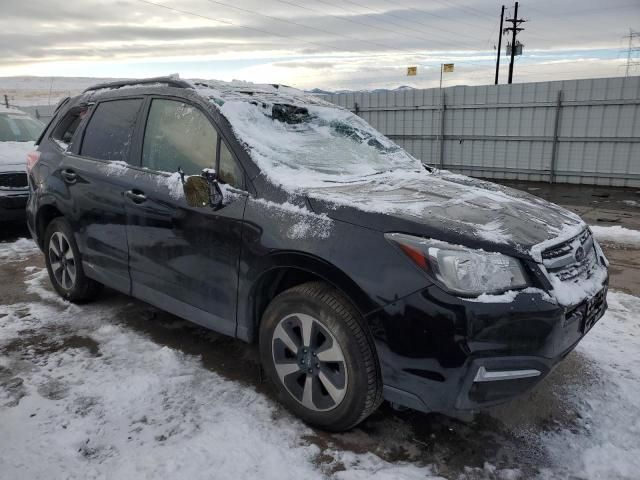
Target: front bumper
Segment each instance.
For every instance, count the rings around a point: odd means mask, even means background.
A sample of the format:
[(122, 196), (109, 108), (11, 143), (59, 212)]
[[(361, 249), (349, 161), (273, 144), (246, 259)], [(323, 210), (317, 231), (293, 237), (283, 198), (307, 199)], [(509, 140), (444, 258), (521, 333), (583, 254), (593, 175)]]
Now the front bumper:
[(22, 221), (26, 219), (26, 207), (29, 195), (28, 190), (0, 190), (0, 222)]
[(591, 300), (569, 308), (560, 306), (542, 292), (520, 293), (510, 303), (481, 303), (452, 296), (434, 285), (395, 302), (367, 317), (375, 339), (382, 372), (385, 398), (392, 402), (429, 413), (433, 411), (454, 414), (501, 403), (529, 390), (544, 378), (577, 344), (588, 331), (602, 316), (606, 309), (607, 278), (598, 294)]

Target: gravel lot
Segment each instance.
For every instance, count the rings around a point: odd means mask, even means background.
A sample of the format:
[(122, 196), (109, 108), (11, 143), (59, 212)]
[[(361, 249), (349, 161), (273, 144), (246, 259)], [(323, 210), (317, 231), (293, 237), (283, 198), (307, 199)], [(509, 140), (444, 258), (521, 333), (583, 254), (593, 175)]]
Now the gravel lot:
[[(285, 411), (273, 399), (269, 384), (261, 381), (255, 347), (204, 330), (143, 303), (108, 290), (93, 305), (77, 306), (63, 302), (51, 291), (41, 255), (30, 241), (17, 240), (27, 233), (18, 227), (4, 231), (0, 251), (0, 478), (215, 478), (310, 479), (330, 477), (344, 479), (389, 479), (638, 478), (640, 458), (640, 246), (609, 243), (603, 245), (612, 263), (612, 288), (609, 312), (557, 369), (530, 394), (507, 405), (478, 414), (473, 422), (465, 423), (442, 416), (393, 411), (386, 405), (354, 431), (344, 434), (329, 434), (308, 428)], [(597, 223), (636, 226), (638, 209), (607, 205), (604, 210), (628, 214), (622, 221)], [(597, 221), (598, 204), (589, 213), (590, 224)], [(563, 202), (576, 209), (593, 207)]]

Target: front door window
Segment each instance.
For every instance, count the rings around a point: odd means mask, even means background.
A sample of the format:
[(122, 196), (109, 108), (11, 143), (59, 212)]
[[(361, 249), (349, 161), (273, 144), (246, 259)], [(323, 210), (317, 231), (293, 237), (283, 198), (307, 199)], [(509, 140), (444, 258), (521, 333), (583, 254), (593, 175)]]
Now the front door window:
[(153, 99), (147, 120), (142, 153), (142, 166), (156, 171), (175, 172), (180, 168), (188, 175), (199, 175), (204, 168), (215, 168), (216, 162), (217, 132), (202, 112), (195, 107), (179, 101), (163, 99)]

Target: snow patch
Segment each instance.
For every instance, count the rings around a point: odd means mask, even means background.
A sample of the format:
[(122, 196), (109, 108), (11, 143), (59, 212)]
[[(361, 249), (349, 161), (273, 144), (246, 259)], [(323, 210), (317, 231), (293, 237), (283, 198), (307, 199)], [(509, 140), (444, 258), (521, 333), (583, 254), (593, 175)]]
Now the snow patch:
[(281, 204), (261, 199), (254, 199), (255, 203), (268, 209), (272, 213), (279, 217), (293, 220), (293, 224), (286, 232), (287, 237), (294, 239), (301, 239), (311, 237), (324, 238), (328, 238), (330, 234), (333, 222), (326, 214), (317, 214), (303, 207), (301, 207), (289, 202), (285, 202)]
[(125, 174), (127, 171), (129, 166), (127, 162), (119, 160), (113, 160), (104, 165), (102, 168), (105, 173), (110, 176), (121, 175)]
[(568, 223), (564, 224), (554, 237), (539, 243), (531, 248), (530, 254), (535, 261), (542, 264), (542, 252), (551, 247), (570, 240), (581, 234), (586, 227), (586, 224), (580, 218), (576, 216), (578, 221), (575, 223)]
[(595, 225), (589, 227), (597, 240), (603, 242), (609, 242), (623, 244), (638, 247), (640, 247), (640, 231), (626, 228), (621, 226), (599, 226)]
[(484, 225), (478, 225), (476, 228), (476, 234), (485, 240), (490, 241), (496, 243), (509, 243), (512, 238), (500, 220), (495, 220)]
[(640, 416), (640, 332), (640, 298), (618, 292), (608, 292), (609, 311), (590, 331), (576, 348), (577, 354), (585, 359), (583, 363), (595, 379), (567, 385), (571, 407), (577, 412), (578, 425), (570, 429), (563, 429), (540, 434), (547, 451), (551, 455), (555, 468), (544, 472), (543, 478), (636, 479), (640, 470)]
[(556, 275), (549, 275), (548, 277), (553, 288), (554, 296), (560, 305), (567, 306), (577, 305), (583, 302), (588, 298), (592, 297), (598, 293), (603, 287), (604, 282), (607, 277), (607, 270), (599, 265), (599, 258), (598, 263), (590, 278), (583, 278), (576, 281), (561, 281)]
[[(178, 199), (184, 198), (184, 187), (182, 181), (182, 175), (178, 172), (173, 172), (167, 176), (163, 175), (157, 175), (157, 181), (158, 185), (166, 187), (168, 190), (169, 196), (175, 200), (180, 200)], [(189, 177), (185, 177), (185, 179)]]
[(475, 298), (470, 298), (465, 300), (481, 303), (512, 303), (519, 294), (539, 294), (543, 299), (551, 301), (551, 297), (547, 293), (540, 289), (531, 287), (519, 290), (512, 290), (499, 294), (490, 294), (484, 293)]
[(70, 144), (58, 139), (51, 137), (49, 138), (64, 152), (66, 152), (68, 149), (70, 145)]
[(9, 262), (18, 260), (22, 260), (27, 257), (36, 253), (40, 252), (39, 248), (35, 242), (31, 239), (24, 238), (20, 238), (13, 242), (0, 242), (0, 260)]

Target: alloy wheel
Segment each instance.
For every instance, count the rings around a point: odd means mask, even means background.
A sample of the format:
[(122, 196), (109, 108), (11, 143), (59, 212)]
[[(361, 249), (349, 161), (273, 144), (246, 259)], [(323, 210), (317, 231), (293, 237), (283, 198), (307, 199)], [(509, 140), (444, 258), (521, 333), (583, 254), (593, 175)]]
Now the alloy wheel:
[(56, 281), (63, 289), (68, 290), (72, 289), (75, 284), (77, 272), (77, 266), (75, 257), (69, 241), (63, 232), (55, 231), (50, 238), (48, 251), (50, 264), (53, 275)]
[(272, 353), (275, 369), (281, 381), (289, 393), (300, 403), (307, 408), (314, 411), (326, 411), (336, 408), (344, 399), (347, 388), (348, 374), (342, 349), (335, 337), (324, 325), (315, 318), (307, 314), (295, 313), (287, 316), (280, 321), (274, 330), (272, 338)]

